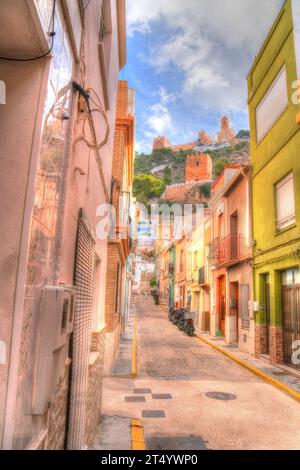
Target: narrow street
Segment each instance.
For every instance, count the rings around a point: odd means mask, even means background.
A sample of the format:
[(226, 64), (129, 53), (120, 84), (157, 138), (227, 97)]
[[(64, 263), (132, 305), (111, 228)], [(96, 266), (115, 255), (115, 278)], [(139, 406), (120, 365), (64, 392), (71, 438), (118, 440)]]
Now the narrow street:
[(104, 382), (103, 399), (103, 415), (141, 419), (143, 423), (147, 450), (170, 449), (182, 450), (211, 449), (219, 450), (274, 449), (300, 449), (300, 405), (270, 385), (262, 381), (246, 370), (195, 338), (189, 338), (169, 322), (163, 309), (154, 305), (151, 297), (139, 296), (136, 307), (137, 315), (137, 357), (138, 373), (136, 379), (106, 378)]

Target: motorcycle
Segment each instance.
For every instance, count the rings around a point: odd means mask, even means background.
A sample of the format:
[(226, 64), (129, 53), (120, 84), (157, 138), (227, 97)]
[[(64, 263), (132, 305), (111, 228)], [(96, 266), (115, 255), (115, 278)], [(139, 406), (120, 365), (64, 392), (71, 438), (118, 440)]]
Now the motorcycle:
[(159, 291), (158, 289), (153, 289), (151, 292), (152, 295), (154, 299), (155, 303), (155, 305), (159, 305), (160, 304)]
[(169, 320), (173, 322), (176, 326), (177, 325), (180, 330), (184, 331), (187, 335), (192, 337), (195, 333), (194, 320), (194, 316), (195, 314), (188, 309), (176, 309), (172, 306), (169, 311)]

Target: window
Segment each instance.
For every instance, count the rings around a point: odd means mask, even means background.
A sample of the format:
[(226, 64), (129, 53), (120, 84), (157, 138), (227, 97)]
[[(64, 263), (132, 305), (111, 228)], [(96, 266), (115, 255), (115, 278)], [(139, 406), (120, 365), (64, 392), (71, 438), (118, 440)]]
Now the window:
[(293, 173), (290, 173), (288, 176), (276, 184), (276, 226), (277, 230), (283, 230), (296, 222), (295, 214), (295, 205), (294, 188)]
[(288, 105), (287, 80), (285, 66), (279, 73), (256, 110), (256, 124), (257, 142), (259, 143), (271, 128), (276, 121), (287, 107)]
[(194, 269), (195, 271), (198, 267), (198, 252), (197, 250), (194, 254)]

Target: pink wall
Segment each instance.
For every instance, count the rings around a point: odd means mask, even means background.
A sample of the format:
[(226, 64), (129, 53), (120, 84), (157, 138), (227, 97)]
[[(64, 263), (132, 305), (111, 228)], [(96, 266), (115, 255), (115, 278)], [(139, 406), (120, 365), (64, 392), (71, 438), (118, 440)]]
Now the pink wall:
[[(5, 81), (7, 89), (7, 104), (0, 107), (0, 184), (2, 195), (0, 202), (1, 223), (0, 228), (0, 341), (6, 342), (7, 352), (7, 361), (5, 365), (0, 365), (0, 445), (2, 440), (5, 406), (6, 402), (6, 430), (11, 439), (13, 425), (12, 418), (14, 411), (17, 389), (22, 333), (26, 332), (23, 322), (23, 310), (26, 279), (25, 280), (30, 234), (31, 216), (33, 205), (35, 177), (40, 151), (41, 126), (48, 80), (50, 60), (45, 59), (29, 63), (0, 61), (0, 78)], [(67, 168), (67, 187), (63, 217), (59, 223), (59, 233), (61, 258), (49, 282), (56, 277), (58, 282), (73, 285), (73, 279), (78, 210), (83, 207), (92, 228), (96, 233), (96, 209), (105, 199), (94, 153), (82, 142), (77, 143), (74, 149), (69, 141), (70, 146), (65, 165), (69, 164)], [(116, 9), (117, 1), (111, 1), (112, 30), (108, 82), (108, 88), (110, 96), (110, 109), (107, 113), (110, 126), (110, 134), (108, 143), (100, 152), (103, 165), (104, 176), (108, 192), (110, 192), (111, 168), (113, 149), (113, 136), (119, 67), (118, 32)], [(86, 87), (94, 88), (104, 105), (101, 73), (98, 50), (99, 18), (101, 0), (92, 0), (86, 12), (87, 31), (86, 44)], [(101, 271), (97, 288), (100, 289), (98, 327), (104, 315), (106, 256), (106, 242), (98, 242), (96, 250), (101, 262)], [(28, 34), (33, 28), (30, 15), (18, 15), (18, 24), (13, 23), (20, 33), (24, 28), (24, 36), (28, 41), (37, 40), (37, 36)], [(28, 44), (15, 42), (9, 52), (20, 57), (39, 53), (42, 45), (38, 43), (33, 50), (28, 50)], [(0, 33), (0, 50), (3, 56), (6, 52), (11, 32), (2, 29)], [(96, 114), (95, 125), (98, 141), (102, 140), (104, 133), (104, 122)], [(12, 360), (8, 384), (8, 361), (13, 340)], [(85, 174), (81, 176), (75, 167), (82, 169)], [(73, 77), (77, 79), (78, 64)], [(76, 95), (73, 93), (73, 113)], [(6, 398), (7, 386), (9, 387), (8, 402)], [(69, 127), (73, 128), (72, 114)]]

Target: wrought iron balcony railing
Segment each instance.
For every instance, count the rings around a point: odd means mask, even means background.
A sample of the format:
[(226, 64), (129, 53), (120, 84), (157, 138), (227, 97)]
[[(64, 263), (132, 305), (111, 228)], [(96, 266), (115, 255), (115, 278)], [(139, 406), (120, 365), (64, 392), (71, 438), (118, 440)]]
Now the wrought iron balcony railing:
[(226, 265), (232, 265), (237, 263), (252, 256), (252, 250), (247, 244), (243, 235), (239, 234), (230, 234), (223, 239), (219, 238), (214, 239), (210, 245), (209, 258), (209, 264), (217, 266)]

